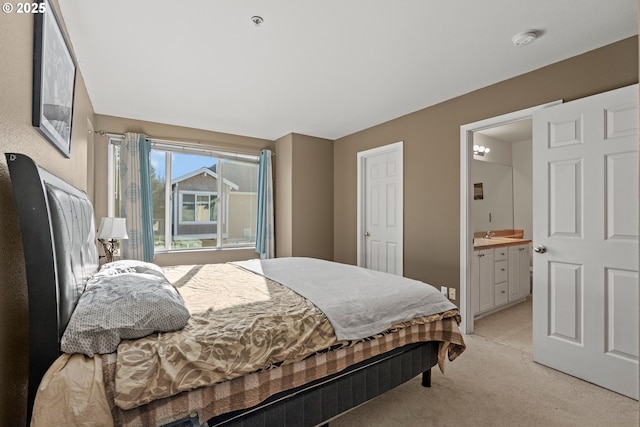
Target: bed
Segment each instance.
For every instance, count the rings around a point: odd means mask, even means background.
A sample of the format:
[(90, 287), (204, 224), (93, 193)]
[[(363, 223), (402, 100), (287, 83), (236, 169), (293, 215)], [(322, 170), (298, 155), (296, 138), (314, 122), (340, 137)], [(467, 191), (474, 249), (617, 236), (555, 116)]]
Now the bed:
[[(366, 322), (366, 327), (341, 326), (330, 299), (319, 297), (323, 321), (335, 329), (335, 336), (327, 341), (312, 339), (323, 343), (321, 349), (305, 345), (303, 350), (286, 347), (287, 361), (268, 360), (261, 368), (249, 367), (240, 373), (230, 373), (227, 365), (223, 370), (225, 377), (197, 374), (208, 378), (204, 384), (181, 381), (186, 376), (177, 374), (182, 385), (162, 387), (152, 384), (145, 388), (150, 392), (135, 402), (129, 400), (129, 392), (141, 388), (131, 385), (138, 376), (135, 370), (157, 356), (136, 358), (129, 355), (140, 355), (141, 348), (151, 347), (173, 335), (188, 333), (199, 318), (198, 305), (215, 298), (201, 297), (201, 285), (222, 274), (239, 275), (241, 280), (267, 289), (269, 295), (283, 293), (300, 299), (306, 310), (319, 308), (302, 296), (316, 292), (317, 288), (301, 286), (309, 276), (321, 276), (323, 270), (337, 269), (333, 279), (324, 283), (345, 287), (346, 270), (366, 275), (371, 273), (357, 267), (309, 259), (278, 260), (271, 264), (259, 260), (208, 266), (178, 266), (160, 269), (158, 273), (180, 297), (191, 293), (200, 296), (190, 299), (184, 296), (188, 324), (183, 328), (133, 339), (125, 337), (114, 352), (91, 355), (75, 353), (74, 346), (64, 354), (65, 331), (84, 306), (82, 296), (86, 298), (101, 276), (115, 276), (106, 268), (99, 269), (93, 208), (85, 194), (37, 165), (27, 155), (6, 153), (22, 236), (27, 277), (29, 314), (29, 363), (28, 418), (34, 414), (49, 415), (42, 397), (57, 372), (64, 372), (63, 378), (79, 370), (84, 378), (96, 378), (87, 387), (105, 397), (99, 402), (110, 415), (109, 423), (117, 425), (189, 425), (262, 426), (285, 425), (308, 426), (325, 424), (333, 418), (421, 374), (423, 386), (429, 387), (431, 370), (435, 365), (443, 369), (445, 358), (452, 360), (464, 351), (465, 345), (458, 327), (458, 310), (437, 292), (428, 296), (439, 309), (435, 312), (392, 323), (385, 328), (369, 329), (375, 322)], [(367, 312), (367, 304), (356, 309), (340, 309), (348, 322), (354, 313)], [(294, 283), (288, 284), (294, 263), (301, 267)], [(238, 287), (234, 285), (223, 293), (233, 294)], [(322, 330), (325, 326), (313, 325), (310, 330)], [(318, 270), (317, 274), (303, 274), (313, 268)], [(204, 345), (204, 353), (217, 346)], [(407, 310), (413, 304), (401, 303)], [(225, 353), (226, 345), (216, 347)], [(67, 365), (79, 367), (67, 371)], [(299, 324), (309, 321), (303, 317)]]

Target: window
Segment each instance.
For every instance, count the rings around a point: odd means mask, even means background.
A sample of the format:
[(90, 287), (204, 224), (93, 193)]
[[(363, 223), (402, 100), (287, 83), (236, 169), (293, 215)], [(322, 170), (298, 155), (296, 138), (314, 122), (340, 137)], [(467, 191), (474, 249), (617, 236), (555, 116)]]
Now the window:
[[(257, 216), (258, 156), (206, 150), (152, 141), (151, 160), (150, 165), (155, 251), (164, 251), (207, 248), (255, 247)], [(117, 215), (118, 209), (117, 191), (118, 179), (117, 160), (119, 156), (119, 140), (113, 138), (110, 145), (109, 209), (111, 215)]]
[(182, 209), (182, 216), (180, 221), (181, 223), (186, 222), (196, 222), (195, 211), (195, 195), (191, 194), (183, 194), (182, 197), (182, 201), (181, 205)]
[(217, 193), (207, 193), (203, 194), (199, 193), (193, 193), (186, 191), (180, 192), (180, 193), (181, 200), (179, 204), (180, 208), (180, 214), (179, 223), (215, 223), (217, 218)]

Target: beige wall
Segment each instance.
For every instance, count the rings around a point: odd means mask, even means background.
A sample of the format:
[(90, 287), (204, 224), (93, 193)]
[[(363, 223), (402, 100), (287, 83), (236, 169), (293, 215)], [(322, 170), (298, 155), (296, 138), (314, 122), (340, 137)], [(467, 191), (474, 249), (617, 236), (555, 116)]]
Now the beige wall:
[(37, 163), (76, 186), (86, 191), (93, 182), (87, 168), (93, 165), (92, 150), (88, 143), (88, 124), (94, 121), (93, 111), (81, 74), (77, 76), (71, 150), (71, 159), (66, 159), (31, 126), (32, 89), (33, 16), (13, 14), (0, 15), (0, 56), (2, 63), (0, 67), (0, 148), (2, 154), (0, 163), (0, 425), (23, 425), (26, 421), (26, 395), (28, 368), (27, 289), (20, 231), (4, 152), (19, 152), (31, 156)]
[(302, 256), (333, 260), (333, 254), (333, 146), (330, 140), (297, 134), (290, 134), (276, 141), (276, 163), (275, 168), (276, 195), (276, 253), (278, 257), (289, 256)]
[[(94, 201), (96, 217), (107, 216), (107, 158), (108, 136), (100, 135), (98, 131), (103, 131), (108, 133), (121, 134), (125, 132), (139, 132), (157, 139), (187, 142), (199, 147), (233, 150), (241, 153), (258, 154), (262, 148), (274, 149), (274, 141), (242, 136), (157, 123), (96, 114), (95, 133), (95, 197)], [(182, 253), (155, 253), (154, 262), (161, 266), (185, 264), (216, 263), (253, 258), (257, 256), (253, 249), (236, 249), (223, 251), (207, 250), (193, 250)]]
[(274, 210), (275, 220), (275, 251), (277, 257), (283, 257), (292, 256), (293, 250), (293, 237), (292, 233), (293, 215), (293, 173), (292, 168), (287, 166), (292, 165), (293, 153), (293, 134), (288, 134), (275, 141), (275, 155), (273, 164), (274, 168), (274, 190), (275, 206)]
[(356, 152), (403, 140), (404, 144), (405, 191), (404, 196), (404, 275), (433, 284), (459, 288), (460, 170), (460, 126), (466, 124), (559, 99), (569, 101), (638, 82), (638, 53), (637, 38), (633, 37), (614, 44), (493, 85), (337, 140), (334, 144), (334, 255), (335, 261), (356, 264)]

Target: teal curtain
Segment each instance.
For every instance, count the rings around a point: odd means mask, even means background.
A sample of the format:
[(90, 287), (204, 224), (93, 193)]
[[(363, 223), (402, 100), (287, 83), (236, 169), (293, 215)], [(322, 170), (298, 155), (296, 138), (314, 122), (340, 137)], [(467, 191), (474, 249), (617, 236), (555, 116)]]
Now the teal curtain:
[(273, 204), (273, 185), (272, 172), (271, 151), (266, 149), (261, 151), (259, 161), (258, 184), (258, 190), (256, 240), (256, 253), (260, 254), (261, 259), (275, 258), (275, 246)]
[(141, 188), (142, 232), (143, 260), (149, 262), (153, 261), (154, 253), (153, 213), (151, 185), (150, 166), (150, 161), (151, 143), (145, 136), (140, 136), (139, 142), (140, 146), (140, 168)]
[(135, 259), (149, 262), (153, 260), (154, 252), (154, 245), (150, 175), (150, 157), (151, 143), (144, 135), (127, 132), (120, 146), (120, 216), (126, 218), (128, 239), (121, 241), (121, 259)]

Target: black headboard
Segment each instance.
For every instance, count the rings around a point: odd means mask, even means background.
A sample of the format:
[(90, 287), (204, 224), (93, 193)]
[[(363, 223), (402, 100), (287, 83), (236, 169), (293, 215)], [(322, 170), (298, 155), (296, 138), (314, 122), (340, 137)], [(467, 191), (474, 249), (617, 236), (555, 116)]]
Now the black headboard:
[(85, 193), (36, 165), (34, 161), (26, 155), (14, 153), (6, 153), (7, 160), (22, 237), (28, 290), (29, 324), (29, 362), (28, 417), (30, 418), (36, 391), (42, 377), (51, 364), (60, 354), (60, 340), (79, 297), (87, 281), (98, 269), (98, 255), (95, 242), (95, 224), (92, 204)]

